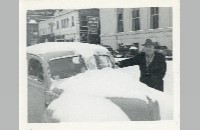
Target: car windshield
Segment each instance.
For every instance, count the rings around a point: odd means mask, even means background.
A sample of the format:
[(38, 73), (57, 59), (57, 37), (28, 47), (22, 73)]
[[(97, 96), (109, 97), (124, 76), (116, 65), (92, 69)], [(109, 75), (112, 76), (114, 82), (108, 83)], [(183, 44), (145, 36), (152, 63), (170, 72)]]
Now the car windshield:
[(73, 56), (75, 57), (67, 57), (61, 58), (63, 57), (59, 58), (53, 59), (49, 61), (49, 64), (51, 76), (54, 79), (62, 79), (70, 77), (83, 72), (86, 70), (85, 64), (82, 58), (78, 56)]

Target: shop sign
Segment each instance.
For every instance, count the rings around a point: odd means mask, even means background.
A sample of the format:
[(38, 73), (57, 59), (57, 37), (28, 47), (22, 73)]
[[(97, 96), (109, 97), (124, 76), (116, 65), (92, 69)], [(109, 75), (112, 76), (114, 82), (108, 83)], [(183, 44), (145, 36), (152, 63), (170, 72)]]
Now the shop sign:
[(98, 34), (99, 20), (99, 18), (97, 17), (89, 16), (87, 17), (88, 21), (88, 33), (91, 34)]

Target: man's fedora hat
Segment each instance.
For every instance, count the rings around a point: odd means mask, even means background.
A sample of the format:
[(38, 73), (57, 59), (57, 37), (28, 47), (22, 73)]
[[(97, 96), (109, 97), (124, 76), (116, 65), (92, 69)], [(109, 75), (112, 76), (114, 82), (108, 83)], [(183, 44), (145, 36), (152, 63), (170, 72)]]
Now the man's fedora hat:
[(144, 46), (150, 46), (151, 45), (156, 46), (154, 42), (153, 43), (151, 39), (146, 39), (145, 44), (141, 44)]

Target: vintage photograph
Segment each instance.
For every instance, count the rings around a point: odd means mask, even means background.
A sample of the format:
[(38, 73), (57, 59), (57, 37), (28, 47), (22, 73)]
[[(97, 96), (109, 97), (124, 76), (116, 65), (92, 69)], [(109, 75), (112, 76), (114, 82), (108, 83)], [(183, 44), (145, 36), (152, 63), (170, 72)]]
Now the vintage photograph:
[(174, 83), (173, 70), (174, 56), (173, 49), (174, 45), (173, 36), (173, 7), (136, 7), (132, 8), (94, 8), (72, 9), (52, 9), (26, 10), (26, 37), (27, 83), (27, 123), (51, 123), (74, 122), (98, 122), (121, 121), (159, 121), (174, 120)]

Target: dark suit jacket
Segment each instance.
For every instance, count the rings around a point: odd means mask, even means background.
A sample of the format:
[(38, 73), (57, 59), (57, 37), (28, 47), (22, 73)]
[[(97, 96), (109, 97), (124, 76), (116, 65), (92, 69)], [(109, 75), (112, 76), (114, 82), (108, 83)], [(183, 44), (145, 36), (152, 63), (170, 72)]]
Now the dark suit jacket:
[(146, 62), (145, 53), (143, 52), (141, 53), (140, 53), (136, 56), (133, 58), (127, 59), (119, 62), (119, 67), (125, 67), (135, 65), (139, 65), (141, 73), (140, 76), (140, 81), (146, 84), (150, 87), (154, 88), (158, 90), (163, 91), (163, 77), (165, 76), (166, 70), (166, 63), (164, 55), (161, 54), (156, 52), (155, 53), (154, 57), (148, 68), (146, 66)]

